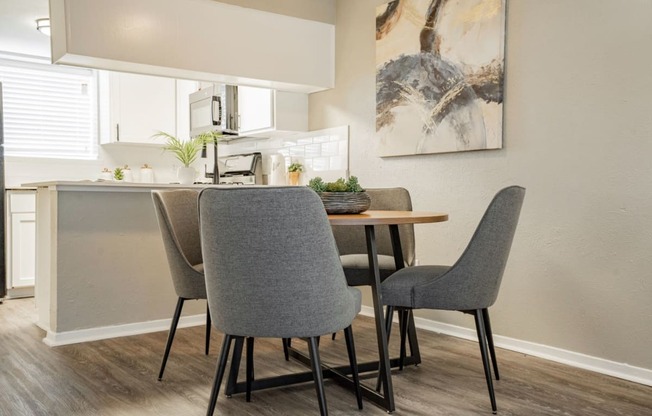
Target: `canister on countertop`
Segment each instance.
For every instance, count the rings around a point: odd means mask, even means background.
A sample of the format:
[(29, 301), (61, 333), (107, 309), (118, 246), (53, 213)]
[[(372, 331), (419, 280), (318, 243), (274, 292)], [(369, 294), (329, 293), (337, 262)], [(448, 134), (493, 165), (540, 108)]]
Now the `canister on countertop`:
[(125, 165), (123, 169), (123, 181), (126, 182), (133, 182), (133, 175), (131, 169), (127, 166), (129, 165)]
[(268, 160), (268, 184), (277, 186), (286, 184), (286, 174), (285, 159), (283, 155), (278, 153), (269, 155)]
[(140, 182), (145, 183), (154, 183), (154, 176), (153, 169), (147, 164), (145, 164), (141, 167), (140, 172)]
[(100, 175), (99, 179), (108, 181), (113, 180), (113, 174), (111, 170), (107, 168), (104, 168), (100, 174)]

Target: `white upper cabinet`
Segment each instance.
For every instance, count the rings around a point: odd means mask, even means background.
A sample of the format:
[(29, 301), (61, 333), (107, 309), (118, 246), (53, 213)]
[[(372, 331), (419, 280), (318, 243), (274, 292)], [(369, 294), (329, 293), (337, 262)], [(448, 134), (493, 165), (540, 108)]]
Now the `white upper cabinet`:
[[(308, 131), (308, 94), (302, 93), (293, 93), (278, 91), (262, 88), (240, 86), (234, 90), (227, 89), (227, 94), (234, 91), (238, 94), (237, 101), (238, 105), (236, 112), (227, 111), (227, 126), (236, 126), (231, 130), (238, 130), (240, 135), (251, 137), (268, 137), (277, 136), (291, 132)], [(227, 98), (227, 106), (234, 101)]]
[(248, 87), (242, 86), (238, 88), (239, 118), (238, 125), (241, 132), (245, 134), (263, 130), (269, 130), (274, 128), (273, 108), (274, 100), (273, 90), (262, 88)]
[(152, 138), (159, 130), (172, 134), (176, 134), (176, 84), (174, 79), (125, 73), (114, 73), (109, 74), (110, 114), (110, 142), (149, 144), (161, 144), (165, 141), (161, 138)]
[(288, 132), (297, 132), (308, 131), (309, 127), (309, 101), (308, 94), (283, 91), (276, 91), (275, 96), (274, 116), (275, 120), (274, 124), (276, 133), (278, 135)]
[(189, 134), (188, 95), (197, 89), (198, 83), (194, 81), (178, 80), (169, 78), (126, 73), (110, 72), (106, 80), (107, 84), (101, 91), (109, 97), (104, 97), (103, 101), (108, 108), (108, 116), (102, 117), (106, 122), (102, 130), (102, 144), (113, 143), (123, 143), (160, 146), (166, 141), (163, 137), (151, 137), (160, 131), (174, 135), (181, 139), (188, 139)]

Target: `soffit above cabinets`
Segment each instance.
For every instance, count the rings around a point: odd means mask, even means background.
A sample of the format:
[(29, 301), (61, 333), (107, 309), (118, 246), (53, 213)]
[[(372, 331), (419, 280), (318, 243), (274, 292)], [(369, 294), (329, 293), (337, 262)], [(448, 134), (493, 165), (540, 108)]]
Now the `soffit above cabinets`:
[(334, 84), (334, 25), (225, 4), (209, 0), (61, 0), (50, 0), (50, 11), (52, 34), (52, 60), (56, 63), (154, 75), (263, 87), (296, 92), (310, 93), (332, 88)]

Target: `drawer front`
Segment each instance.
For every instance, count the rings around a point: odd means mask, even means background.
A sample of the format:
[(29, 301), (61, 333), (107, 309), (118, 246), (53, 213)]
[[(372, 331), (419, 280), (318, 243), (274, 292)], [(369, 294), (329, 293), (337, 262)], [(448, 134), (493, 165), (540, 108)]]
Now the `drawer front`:
[(36, 196), (36, 192), (22, 191), (9, 191), (9, 212), (14, 213), (35, 212)]

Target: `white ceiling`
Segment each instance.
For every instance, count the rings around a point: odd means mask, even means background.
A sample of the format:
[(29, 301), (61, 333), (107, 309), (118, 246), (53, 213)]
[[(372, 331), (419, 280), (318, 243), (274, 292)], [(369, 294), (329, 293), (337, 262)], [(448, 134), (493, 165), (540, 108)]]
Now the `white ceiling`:
[(0, 52), (12, 52), (46, 57), (50, 57), (50, 38), (37, 31), (35, 19), (49, 17), (49, 5), (48, 0), (0, 0)]

